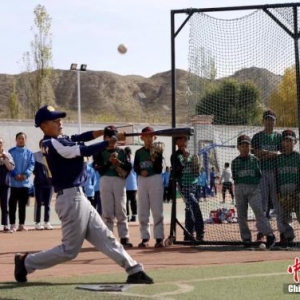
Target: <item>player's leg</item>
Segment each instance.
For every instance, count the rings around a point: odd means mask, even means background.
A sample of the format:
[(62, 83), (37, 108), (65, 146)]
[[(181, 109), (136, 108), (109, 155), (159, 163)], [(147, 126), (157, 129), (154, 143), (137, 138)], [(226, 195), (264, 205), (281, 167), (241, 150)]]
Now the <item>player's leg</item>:
[(42, 224), (40, 224), (41, 220), (41, 210), (43, 199), (43, 188), (39, 187), (40, 186), (35, 186), (35, 200), (34, 209), (34, 213), (35, 229), (38, 230), (43, 230), (44, 228)]
[(101, 199), (102, 209), (102, 217), (107, 227), (113, 232), (114, 221), (115, 217), (114, 199), (113, 184), (115, 177), (107, 176), (103, 176), (101, 177), (100, 186)]
[(63, 190), (63, 194), (58, 196), (56, 200), (55, 208), (61, 222), (62, 238), (62, 244), (49, 250), (27, 255), (25, 262), (25, 266), (28, 273), (32, 273), (35, 269), (43, 269), (51, 267), (55, 265), (75, 258), (78, 254), (85, 238), (90, 215), (91, 205), (84, 195), (83, 191), (77, 191), (76, 188), (72, 188)]
[(138, 219), (140, 228), (141, 240), (146, 242), (144, 243), (141, 243), (138, 245), (142, 247), (142, 244), (146, 246), (148, 245), (148, 242), (151, 236), (150, 227), (150, 204), (148, 195), (150, 190), (148, 182), (149, 177), (145, 177), (139, 176), (138, 179), (138, 188), (137, 192), (138, 196)]
[(12, 231), (16, 231), (16, 212), (18, 199), (17, 196), (17, 188), (11, 187), (11, 191), (9, 199), (9, 219)]
[(28, 202), (29, 196), (29, 188), (25, 187), (23, 187), (18, 189), (19, 208), (18, 212), (19, 214), (19, 224), (18, 231), (22, 231), (27, 230), (25, 226), (26, 214), (26, 207)]
[(249, 230), (248, 221), (248, 201), (249, 189), (247, 185), (241, 184), (237, 185), (236, 185), (235, 189), (236, 199), (236, 207), (237, 211), (239, 228), (242, 241), (246, 242), (251, 242), (252, 238), (251, 235), (251, 231)]
[(274, 236), (272, 228), (263, 210), (261, 195), (260, 187), (255, 185), (250, 185), (248, 186), (249, 192), (249, 204), (251, 207), (254, 213), (256, 221), (257, 228), (259, 232), (266, 236), (267, 240), (267, 245), (268, 247), (272, 247), (275, 243), (275, 236)]
[(155, 247), (160, 247), (164, 244), (162, 244), (164, 237), (164, 222), (163, 224), (164, 219), (163, 210), (163, 190), (164, 188), (161, 179), (161, 174), (157, 174), (152, 176), (148, 177), (149, 183), (149, 187), (150, 185), (151, 189), (149, 193), (150, 207), (152, 213), (153, 221), (153, 234), (156, 241)]
[(8, 187), (2, 187), (0, 190), (0, 196), (1, 214), (1, 224), (5, 227), (3, 228), (4, 232), (10, 232), (9, 228), (8, 227), (8, 202), (10, 190)]
[(125, 180), (119, 177), (113, 177), (114, 179), (112, 185), (113, 183), (114, 198), (115, 214), (117, 222), (117, 226), (118, 234), (120, 238), (121, 242), (124, 247), (132, 247), (132, 245), (129, 241), (129, 235), (128, 222), (126, 208), (126, 192), (125, 188), (126, 184)]

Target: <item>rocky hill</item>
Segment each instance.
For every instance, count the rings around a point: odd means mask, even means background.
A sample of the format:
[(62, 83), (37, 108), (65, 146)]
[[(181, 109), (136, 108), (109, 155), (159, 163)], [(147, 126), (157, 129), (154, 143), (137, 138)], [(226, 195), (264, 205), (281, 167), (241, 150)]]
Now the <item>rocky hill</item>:
[[(149, 78), (132, 75), (125, 76), (103, 71), (89, 71), (85, 72), (81, 72), (80, 78), (81, 86), (81, 97), (82, 121), (121, 122), (131, 122), (162, 123), (171, 124), (171, 71), (156, 74)], [(54, 75), (53, 86), (57, 106), (67, 111), (70, 119), (76, 119), (77, 111), (77, 77), (75, 72), (59, 70), (53, 70)], [(271, 92), (277, 87), (280, 77), (264, 69), (254, 68), (248, 68), (236, 72), (231, 77), (242, 81), (249, 80), (254, 82), (260, 89), (263, 100), (266, 101)], [(188, 105), (186, 99), (188, 72), (181, 70), (176, 70), (176, 117), (177, 123), (186, 123), (188, 111)], [(21, 75), (12, 75), (0, 74), (0, 118), (8, 118), (8, 111), (7, 107), (9, 96), (12, 90), (12, 81), (16, 80), (19, 100), (23, 107), (26, 107), (26, 101), (18, 83)]]

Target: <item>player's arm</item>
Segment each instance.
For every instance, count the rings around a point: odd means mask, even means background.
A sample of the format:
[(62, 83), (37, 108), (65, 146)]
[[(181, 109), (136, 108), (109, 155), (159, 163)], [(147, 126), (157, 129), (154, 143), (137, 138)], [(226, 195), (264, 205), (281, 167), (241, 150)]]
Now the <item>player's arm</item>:
[(267, 160), (275, 158), (279, 155), (280, 155), (280, 152), (278, 151), (272, 151), (260, 149), (253, 149), (253, 153), (258, 159), (263, 160)]

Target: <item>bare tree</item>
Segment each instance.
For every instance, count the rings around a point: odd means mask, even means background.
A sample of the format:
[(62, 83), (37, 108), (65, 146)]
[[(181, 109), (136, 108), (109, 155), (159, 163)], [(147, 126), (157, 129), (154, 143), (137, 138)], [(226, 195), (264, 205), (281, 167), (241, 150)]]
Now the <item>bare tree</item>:
[(23, 62), (25, 70), (21, 74), (19, 83), (20, 83), (23, 96), (25, 99), (23, 106), (28, 117), (32, 117), (37, 109), (44, 104), (55, 104), (55, 99), (52, 84), (53, 77), (52, 70), (52, 35), (50, 31), (51, 27), (51, 22), (52, 20), (47, 12), (45, 7), (39, 4), (35, 7), (34, 12), (35, 17), (34, 22), (34, 26), (30, 27), (34, 35), (34, 39), (31, 42), (31, 51), (23, 54), (22, 62)]

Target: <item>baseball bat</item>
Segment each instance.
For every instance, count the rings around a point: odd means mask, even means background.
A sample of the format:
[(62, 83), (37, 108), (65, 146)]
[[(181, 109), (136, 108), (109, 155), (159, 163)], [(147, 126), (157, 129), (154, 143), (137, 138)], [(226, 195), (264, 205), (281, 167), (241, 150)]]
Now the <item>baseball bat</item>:
[(153, 132), (149, 132), (141, 133), (142, 132), (136, 133), (125, 133), (125, 137), (128, 136), (134, 136), (147, 135), (166, 136), (174, 137), (177, 136), (190, 136), (194, 135), (194, 128), (192, 127), (186, 127), (182, 128), (174, 128), (158, 130)]

